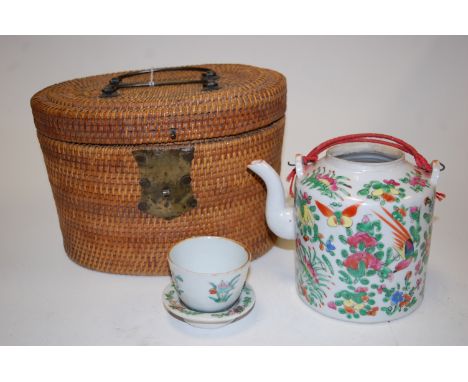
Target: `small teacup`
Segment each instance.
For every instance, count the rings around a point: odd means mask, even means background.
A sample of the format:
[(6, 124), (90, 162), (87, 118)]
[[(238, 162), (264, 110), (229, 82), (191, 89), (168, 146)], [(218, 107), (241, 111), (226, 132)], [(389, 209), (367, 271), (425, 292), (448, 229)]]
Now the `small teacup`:
[(250, 255), (242, 245), (230, 239), (211, 236), (202, 236), (186, 239), (176, 244), (170, 251), (168, 258), (169, 265), (174, 286), (180, 298), (185, 305), (193, 310), (204, 312), (215, 312), (225, 310), (234, 304), (239, 297), (245, 283), (250, 263)]

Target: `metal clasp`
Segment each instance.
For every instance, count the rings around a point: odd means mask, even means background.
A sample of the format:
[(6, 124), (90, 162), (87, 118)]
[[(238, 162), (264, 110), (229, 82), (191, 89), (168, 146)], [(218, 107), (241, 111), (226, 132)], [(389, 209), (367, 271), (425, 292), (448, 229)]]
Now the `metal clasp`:
[(197, 206), (197, 202), (192, 190), (191, 166), (194, 155), (194, 147), (182, 147), (184, 148), (168, 149), (140, 150), (133, 151), (133, 155), (138, 165), (140, 172), (140, 178), (139, 182), (141, 189), (141, 196), (138, 205), (139, 210), (147, 214), (168, 219), (174, 218)]

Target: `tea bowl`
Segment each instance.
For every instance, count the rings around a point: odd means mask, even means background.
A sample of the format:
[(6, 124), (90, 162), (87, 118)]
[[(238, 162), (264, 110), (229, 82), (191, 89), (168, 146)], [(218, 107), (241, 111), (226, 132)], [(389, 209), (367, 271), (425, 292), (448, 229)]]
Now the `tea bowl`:
[(241, 244), (231, 239), (214, 236), (198, 236), (181, 241), (172, 247), (168, 256), (168, 261), (173, 283), (181, 301), (191, 309), (202, 312), (216, 312), (224, 310), (233, 305), (238, 299), (246, 280), (251, 260), (251, 255)]

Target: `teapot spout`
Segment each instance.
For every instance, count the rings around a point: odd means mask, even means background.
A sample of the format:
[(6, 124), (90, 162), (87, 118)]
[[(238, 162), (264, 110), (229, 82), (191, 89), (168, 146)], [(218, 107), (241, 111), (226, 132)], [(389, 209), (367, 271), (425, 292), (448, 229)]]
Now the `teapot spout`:
[(283, 239), (292, 240), (295, 238), (294, 216), (292, 208), (286, 207), (284, 190), (279, 176), (273, 168), (264, 160), (258, 160), (251, 162), (248, 166), (248, 168), (258, 175), (265, 183), (267, 188), (266, 211), (266, 220), (269, 227), (272, 232)]

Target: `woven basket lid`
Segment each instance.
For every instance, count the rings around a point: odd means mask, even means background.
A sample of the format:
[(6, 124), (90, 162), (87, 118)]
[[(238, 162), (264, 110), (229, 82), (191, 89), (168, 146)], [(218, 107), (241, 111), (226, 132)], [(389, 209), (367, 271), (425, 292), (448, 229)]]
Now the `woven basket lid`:
[[(202, 84), (198, 83), (145, 87), (120, 88), (109, 97), (102, 97), (102, 89), (106, 87), (111, 79), (124, 73), (117, 73), (81, 78), (56, 84), (41, 90), (32, 97), (31, 102), (35, 123), (39, 132), (51, 138), (69, 142), (95, 144), (134, 144), (179, 142), (236, 135), (242, 133), (264, 127), (283, 117), (286, 107), (286, 81), (284, 76), (273, 70), (244, 65), (218, 64), (214, 65), (208, 64), (197, 68), (208, 68), (216, 73), (218, 89), (206, 90)], [(198, 80), (202, 78), (200, 72), (185, 70), (156, 72), (152, 74), (154, 82), (178, 82)], [(151, 79), (149, 72), (126, 78), (122, 83), (146, 83)]]

